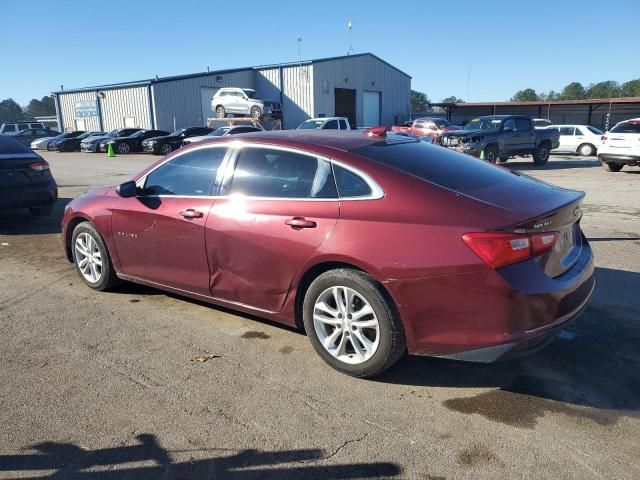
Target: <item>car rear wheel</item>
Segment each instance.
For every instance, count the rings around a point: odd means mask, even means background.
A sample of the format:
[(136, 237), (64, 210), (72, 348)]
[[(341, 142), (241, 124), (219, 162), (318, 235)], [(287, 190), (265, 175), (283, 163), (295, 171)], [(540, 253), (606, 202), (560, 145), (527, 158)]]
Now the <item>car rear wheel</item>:
[(535, 150), (533, 155), (534, 165), (543, 165), (547, 163), (550, 154), (550, 150), (547, 144), (543, 142), (543, 143), (538, 146)]
[(164, 155), (168, 155), (172, 150), (172, 146), (169, 144), (163, 144), (160, 149), (161, 153)]
[(607, 169), (611, 172), (618, 172), (622, 169), (624, 165), (621, 163), (603, 163), (603, 167)]
[(73, 232), (71, 248), (74, 262), (77, 270), (81, 278), (86, 285), (95, 290), (104, 291), (119, 283), (108, 252), (105, 245), (96, 229), (89, 222), (83, 222), (76, 226)]
[(34, 216), (50, 216), (53, 211), (54, 206), (52, 205), (46, 205), (48, 206), (34, 207), (29, 208), (30, 213)]
[(118, 153), (121, 154), (125, 154), (129, 153), (130, 149), (130, 146), (126, 143), (120, 143), (117, 148)]
[(484, 159), (489, 162), (494, 163), (496, 163), (497, 157), (498, 159), (498, 154), (497, 147), (494, 145), (490, 145), (485, 148), (484, 153)]
[(336, 370), (355, 377), (365, 378), (378, 375), (393, 365), (403, 354), (406, 348), (404, 332), (398, 315), (385, 295), (381, 286), (365, 273), (348, 269), (338, 269), (325, 272), (314, 280), (305, 294), (303, 306), (303, 317), (305, 329), (314, 348), (323, 360)]
[(506, 163), (509, 159), (509, 157), (507, 156), (500, 156), (499, 158), (499, 162), (502, 163)]
[(589, 144), (583, 144), (578, 147), (578, 153), (582, 156), (592, 156), (595, 152), (595, 148), (593, 145)]
[(224, 118), (226, 117), (226, 113), (225, 108), (221, 105), (220, 105), (216, 107), (216, 115), (220, 118)]
[(262, 115), (262, 111), (261, 111), (260, 107), (256, 106), (252, 106), (254, 107), (251, 107), (250, 112), (251, 117), (255, 119), (259, 119)]

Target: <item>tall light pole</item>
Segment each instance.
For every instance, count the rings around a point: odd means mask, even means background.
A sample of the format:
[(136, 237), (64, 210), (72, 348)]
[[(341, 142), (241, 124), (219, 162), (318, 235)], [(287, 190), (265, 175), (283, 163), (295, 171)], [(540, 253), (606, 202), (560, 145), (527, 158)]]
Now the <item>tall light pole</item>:
[(349, 36), (349, 48), (347, 52), (347, 55), (354, 53), (353, 47), (352, 44), (352, 20), (349, 20), (348, 24)]

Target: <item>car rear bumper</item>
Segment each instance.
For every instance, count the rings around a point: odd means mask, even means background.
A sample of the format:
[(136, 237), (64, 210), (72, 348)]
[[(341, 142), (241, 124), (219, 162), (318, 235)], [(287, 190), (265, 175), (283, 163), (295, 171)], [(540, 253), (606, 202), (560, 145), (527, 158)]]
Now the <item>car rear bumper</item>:
[(526, 353), (546, 345), (563, 328), (581, 313), (591, 297), (595, 283), (593, 253), (588, 243), (583, 236), (580, 254), (575, 264), (565, 273), (555, 278), (548, 277), (534, 259), (529, 260), (498, 269), (386, 283), (398, 307), (405, 329), (409, 353), (414, 354), (483, 362), (491, 362), (507, 356)]
[(640, 155), (621, 154), (603, 153), (598, 153), (598, 159), (603, 163), (617, 163), (629, 165), (640, 165)]
[(57, 186), (54, 180), (49, 183), (37, 186), (17, 187), (4, 187), (0, 189), (0, 209), (27, 208), (45, 206), (54, 204), (57, 200), (58, 196)]

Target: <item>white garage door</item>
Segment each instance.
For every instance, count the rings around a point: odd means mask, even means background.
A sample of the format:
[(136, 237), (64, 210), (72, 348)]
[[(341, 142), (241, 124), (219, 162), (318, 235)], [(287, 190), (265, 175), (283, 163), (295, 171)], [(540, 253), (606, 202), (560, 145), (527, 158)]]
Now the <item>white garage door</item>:
[(207, 118), (211, 118), (215, 117), (215, 115), (211, 108), (211, 100), (218, 88), (205, 87), (201, 87), (201, 91), (202, 125), (207, 126)]
[(363, 94), (363, 126), (368, 127), (379, 126), (381, 122), (380, 121), (380, 92), (375, 92), (365, 91)]

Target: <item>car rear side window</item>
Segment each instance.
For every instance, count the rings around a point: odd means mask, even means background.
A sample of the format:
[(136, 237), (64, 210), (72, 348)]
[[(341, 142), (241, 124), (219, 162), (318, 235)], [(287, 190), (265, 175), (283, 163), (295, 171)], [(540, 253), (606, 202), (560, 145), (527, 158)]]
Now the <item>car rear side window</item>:
[(340, 129), (343, 130), (347, 130), (347, 124), (345, 120), (344, 119), (340, 119), (339, 121)]
[(342, 198), (365, 197), (372, 194), (371, 188), (367, 182), (358, 175), (338, 165), (334, 165), (334, 173), (339, 195)]
[(611, 133), (640, 133), (640, 122), (624, 122), (626, 123), (621, 123), (617, 125), (611, 129)]
[(529, 120), (523, 119), (517, 118), (519, 119), (516, 119), (517, 130), (520, 131), (527, 131), (531, 130), (531, 123)]
[(3, 129), (3, 133), (15, 132), (16, 130), (16, 125), (4, 125)]
[(420, 141), (406, 141), (394, 143), (377, 143), (356, 149), (352, 152), (443, 187), (462, 193), (471, 195), (481, 190), (519, 178), (514, 174), (473, 157), (444, 148), (430, 145)]
[(592, 133), (598, 135), (604, 135), (604, 133), (600, 130), (596, 128), (591, 126), (587, 126), (587, 129)]
[(339, 129), (337, 120), (330, 120), (324, 125), (323, 129)]
[(226, 153), (226, 148), (220, 147), (216, 148), (208, 148), (195, 150), (181, 155), (162, 165), (147, 175), (143, 192), (147, 195), (156, 195), (207, 196), (212, 195), (216, 181), (217, 173)]
[(574, 127), (560, 127), (559, 131), (560, 135), (565, 136), (573, 136), (575, 131)]
[(230, 194), (239, 194), (252, 197), (304, 199), (313, 198), (337, 198), (337, 193), (330, 163), (314, 156), (284, 150), (248, 147), (241, 150), (238, 157), (230, 190)]
[(20, 131), (25, 130), (29, 128), (29, 124), (25, 123), (20, 123), (19, 125), (18, 123), (18, 128)]

